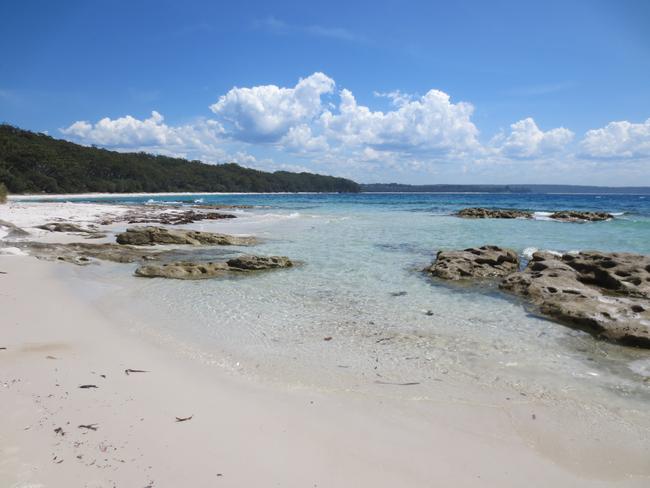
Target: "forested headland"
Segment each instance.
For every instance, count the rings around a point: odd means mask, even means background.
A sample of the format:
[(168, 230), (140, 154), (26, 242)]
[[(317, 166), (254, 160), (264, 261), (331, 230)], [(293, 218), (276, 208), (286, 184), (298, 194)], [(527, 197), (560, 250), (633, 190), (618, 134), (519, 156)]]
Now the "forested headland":
[(94, 147), (88, 147), (4, 124), (0, 128), (0, 188), (3, 183), (10, 193), (70, 193), (103, 192), (125, 193), (138, 192), (359, 192), (361, 187), (350, 179), (307, 173), (294, 173), (285, 171), (267, 172), (242, 167), (234, 163), (222, 164), (206, 164), (200, 161), (190, 161), (185, 159), (145, 153), (125, 153)]

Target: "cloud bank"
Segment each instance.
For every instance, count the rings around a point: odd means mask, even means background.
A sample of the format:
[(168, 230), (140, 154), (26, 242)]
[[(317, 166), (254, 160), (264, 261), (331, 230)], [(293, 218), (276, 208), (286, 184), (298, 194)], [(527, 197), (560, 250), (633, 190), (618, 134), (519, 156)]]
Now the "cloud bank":
[[(143, 150), (205, 160), (209, 162), (236, 161), (246, 165), (270, 169), (291, 166), (345, 175), (367, 180), (374, 174), (397, 175), (415, 172), (431, 174), (464, 174), (474, 171), (478, 174), (490, 167), (508, 165), (516, 172), (537, 171), (542, 167), (580, 174), (581, 168), (599, 169), (615, 160), (638, 171), (650, 168), (650, 119), (640, 123), (619, 121), (589, 130), (579, 139), (573, 131), (563, 127), (540, 128), (532, 116), (513, 122), (508, 129), (492, 137), (482, 137), (473, 120), (474, 106), (467, 101), (457, 101), (443, 91), (432, 89), (420, 96), (397, 91), (373, 94), (389, 101), (389, 108), (382, 111), (358, 103), (353, 93), (344, 87), (338, 87), (334, 79), (317, 71), (289, 86), (265, 85), (232, 88), (209, 106), (210, 118), (202, 118), (191, 124), (175, 126), (167, 124), (160, 113), (153, 111), (149, 118), (139, 119), (128, 115), (113, 119), (106, 117), (96, 122), (78, 121), (60, 130), (67, 138), (85, 144), (95, 144), (120, 150)], [(255, 152), (265, 154), (263, 160), (252, 156)]]

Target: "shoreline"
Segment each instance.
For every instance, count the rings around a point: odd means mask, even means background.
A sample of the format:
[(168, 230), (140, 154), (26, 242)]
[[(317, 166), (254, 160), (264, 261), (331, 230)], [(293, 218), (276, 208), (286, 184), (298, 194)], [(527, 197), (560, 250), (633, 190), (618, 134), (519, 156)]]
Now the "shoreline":
[[(650, 430), (640, 407), (621, 407), (589, 397), (560, 403), (553, 400), (553, 388), (535, 395), (496, 384), (431, 380), (425, 390), (389, 376), (353, 377), (360, 372), (349, 370), (353, 383), (295, 382), (290, 375), (307, 365), (288, 361), (286, 373), (275, 376), (246, 374), (262, 358), (248, 357), (247, 371), (227, 368), (224, 362), (205, 363), (199, 354), (189, 354), (182, 339), (173, 335), (161, 341), (146, 331), (165, 331), (155, 312), (143, 315), (123, 301), (138, 298), (130, 274), (119, 272), (116, 280), (106, 263), (84, 268), (22, 255), (0, 257), (0, 305), (2, 320), (0, 348), (0, 485), (19, 488), (76, 486), (78, 479), (88, 480), (87, 486), (258, 486), (432, 486), (551, 486), (645, 486), (650, 478)], [(83, 242), (84, 237), (73, 233), (52, 233), (34, 228), (46, 220), (93, 224), (110, 214), (118, 217), (127, 207), (116, 205), (53, 202), (45, 204), (11, 202), (2, 217), (30, 229), (33, 239), (43, 242)], [(213, 225), (229, 231), (260, 228), (237, 219)], [(125, 222), (100, 227), (110, 234), (125, 229)], [(197, 346), (215, 357), (224, 352), (211, 349), (208, 341)], [(322, 330), (317, 330), (314, 345), (324, 345)], [(125, 287), (118, 295), (110, 292), (115, 284)], [(326, 370), (313, 367), (314, 380)], [(124, 374), (127, 369), (143, 370), (147, 373)], [(334, 343), (345, 342), (340, 331)], [(399, 317), (407, 317), (402, 304)], [(290, 344), (284, 347), (293, 356)]]
[[(62, 264), (41, 262), (29, 257), (0, 257), (0, 302), (8, 324), (2, 338), (3, 384), (0, 421), (2, 435), (0, 477), (3, 486), (75, 486), (74, 479), (93, 480), (91, 486), (134, 485), (154, 482), (156, 486), (213, 486), (217, 481), (225, 486), (431, 486), (432, 479), (444, 486), (595, 486), (644, 486), (648, 479), (622, 475), (636, 463), (623, 453), (613, 453), (610, 466), (602, 466), (562, 445), (530, 446), (530, 436), (562, 419), (546, 419), (543, 406), (531, 406), (539, 418), (530, 419), (531, 404), (514, 405), (510, 411), (499, 406), (455, 401), (421, 402), (416, 399), (395, 401), (340, 392), (336, 393), (259, 384), (172, 354), (169, 349), (153, 346), (119, 328), (89, 304), (84, 302), (58, 277)], [(547, 457), (558, 449), (571, 457), (563, 467)], [(522, 436), (522, 421), (525, 415), (534, 433)], [(131, 368), (149, 371), (125, 375), (123, 370)], [(82, 384), (95, 384), (98, 388), (79, 389)], [(38, 308), (27, 305), (38, 295)], [(96, 424), (97, 431), (76, 427)], [(184, 423), (174, 420), (194, 416)], [(63, 437), (53, 430), (62, 427)], [(587, 453), (594, 446), (583, 445)]]

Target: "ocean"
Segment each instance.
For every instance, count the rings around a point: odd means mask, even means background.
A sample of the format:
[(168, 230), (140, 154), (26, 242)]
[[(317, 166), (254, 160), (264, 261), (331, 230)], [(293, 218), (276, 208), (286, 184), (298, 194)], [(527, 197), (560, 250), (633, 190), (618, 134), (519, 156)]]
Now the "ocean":
[[(93, 273), (103, 292), (95, 294), (106, 313), (118, 316), (125, 327), (172, 345), (180, 352), (243, 374), (299, 388), (341, 389), (362, 394), (407, 396), (426, 400), (463, 391), (492, 391), (595, 409), (634, 411), (645, 416), (650, 395), (650, 351), (610, 344), (583, 332), (540, 317), (523, 302), (499, 291), (496, 287), (444, 283), (421, 273), (439, 251), (491, 244), (513, 248), (525, 259), (535, 250), (573, 251), (590, 249), (650, 254), (650, 199), (640, 195), (455, 194), (281, 194), (202, 195), (84, 198), (75, 201), (109, 201), (118, 203), (254, 205), (249, 209), (233, 210), (238, 219), (199, 222), (190, 226), (199, 230), (258, 235), (264, 242), (253, 248), (227, 248), (204, 251), (203, 257), (219, 259), (243, 252), (287, 256), (300, 263), (294, 268), (244, 277), (196, 281), (133, 279), (131, 266), (113, 265), (81, 269), (77, 273)], [(453, 217), (454, 211), (471, 206), (527, 209), (536, 212), (534, 220), (475, 220)], [(548, 220), (549, 212), (563, 209), (605, 211), (615, 214), (614, 220), (591, 223), (565, 223)]]

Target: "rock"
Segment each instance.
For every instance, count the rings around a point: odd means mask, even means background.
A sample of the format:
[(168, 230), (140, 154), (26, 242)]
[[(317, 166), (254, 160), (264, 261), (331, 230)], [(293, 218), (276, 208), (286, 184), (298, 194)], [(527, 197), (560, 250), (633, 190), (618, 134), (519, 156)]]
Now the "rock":
[(57, 222), (55, 223), (49, 223), (37, 226), (37, 228), (50, 231), (51, 232), (61, 232), (84, 233), (91, 233), (95, 231), (86, 229), (77, 225), (72, 223), (62, 222)]
[(281, 268), (292, 267), (293, 263), (287, 257), (281, 256), (274, 256), (266, 257), (246, 255), (234, 258), (227, 261), (228, 267), (243, 270), (261, 270), (275, 268)]
[(262, 270), (292, 267), (294, 265), (289, 258), (282, 256), (242, 256), (223, 262), (195, 262), (191, 261), (170, 263), (166, 264), (153, 264), (140, 266), (135, 272), (136, 276), (145, 277), (157, 277), (188, 280), (201, 279), (220, 277), (232, 272), (245, 273)]
[(152, 251), (134, 248), (111, 243), (98, 244), (80, 243), (70, 243), (66, 244), (56, 243), (26, 242), (15, 242), (16, 246), (34, 256), (41, 259), (62, 261), (79, 265), (86, 265), (92, 262), (90, 258), (120, 263), (130, 263), (151, 260), (170, 254), (170, 252)]
[(475, 207), (463, 209), (456, 213), (456, 216), (466, 218), (496, 218), (503, 219), (526, 218), (532, 218), (532, 212), (514, 209), (498, 209)]
[(212, 278), (226, 274), (229, 269), (227, 263), (221, 262), (206, 262), (202, 263), (192, 262), (178, 262), (159, 265), (144, 265), (137, 268), (135, 272), (135, 276), (152, 278), (156, 277), (187, 280)]
[(193, 210), (173, 213), (171, 212), (165, 212), (157, 214), (131, 215), (128, 219), (128, 224), (143, 223), (158, 223), (168, 225), (173, 225), (188, 224), (204, 220), (213, 220), (232, 219), (237, 217), (235, 215), (215, 212), (197, 212)]
[(518, 270), (519, 264), (519, 257), (515, 251), (495, 246), (483, 246), (479, 248), (471, 248), (460, 251), (442, 251), (438, 252), (436, 260), (426, 271), (440, 278), (450, 280), (457, 280), (475, 278), (493, 278), (505, 276)]
[(29, 232), (28, 232), (12, 223), (4, 220), (0, 220), (0, 227), (4, 227), (8, 229), (8, 233), (7, 233), (6, 237), (13, 238), (19, 238), (29, 236)]
[(549, 218), (556, 220), (567, 222), (603, 221), (615, 218), (611, 214), (603, 212), (594, 212), (572, 211), (559, 211), (550, 215)]
[(650, 256), (621, 253), (606, 253), (589, 251), (559, 256), (546, 252), (536, 252), (524, 271), (515, 273), (504, 279), (499, 288), (525, 298), (538, 307), (540, 313), (566, 324), (580, 327), (600, 337), (625, 344), (650, 347)]
[(145, 245), (163, 244), (182, 245), (251, 245), (257, 242), (255, 238), (251, 237), (241, 237), (215, 233), (176, 229), (172, 230), (161, 227), (150, 227), (131, 227), (124, 232), (117, 235), (117, 243), (140, 246)]

